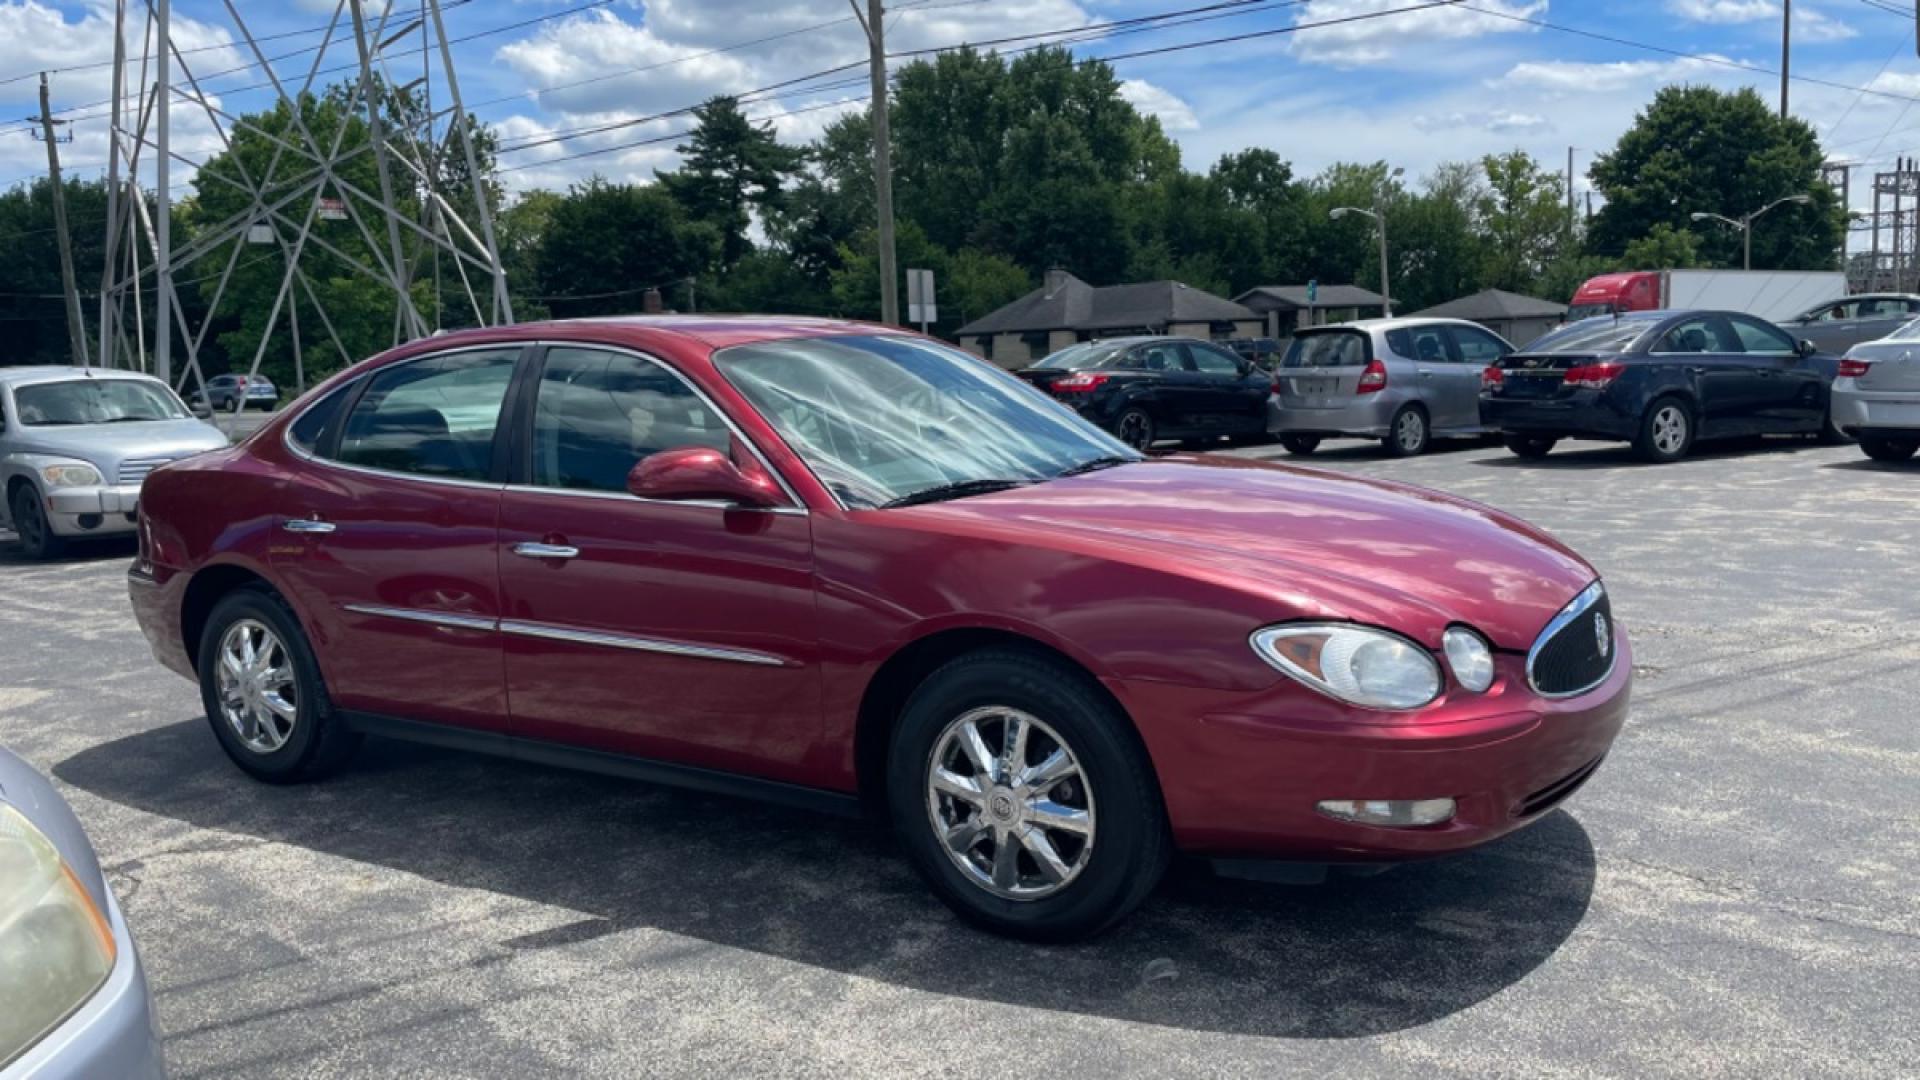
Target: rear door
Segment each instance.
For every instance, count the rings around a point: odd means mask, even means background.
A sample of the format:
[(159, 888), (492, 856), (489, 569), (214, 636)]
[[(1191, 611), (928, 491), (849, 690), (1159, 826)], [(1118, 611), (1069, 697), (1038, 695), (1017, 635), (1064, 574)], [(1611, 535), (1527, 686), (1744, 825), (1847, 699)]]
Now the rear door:
[(342, 708), (494, 731), (507, 728), (498, 621), (497, 531), (502, 479), (496, 435), (522, 346), (479, 347), (431, 355), (382, 368), (338, 396), (342, 419), (297, 431), (313, 438), (302, 467), (288, 471), (271, 562), (309, 624), (333, 701)]
[(1801, 354), (1794, 340), (1778, 329), (1750, 316), (1736, 314), (1728, 316), (1728, 321), (1748, 357), (1757, 361), (1763, 368), (1765, 401), (1759, 415), (1770, 431), (1816, 430), (1825, 414), (1829, 394), (1831, 373)]
[(727, 450), (743, 461), (759, 461), (713, 405), (675, 371), (653, 358), (611, 349), (555, 345), (538, 362), (526, 450), (502, 499), (499, 552), (506, 676), (514, 735), (776, 778), (795, 778), (802, 756), (817, 743), (819, 676), (814, 649), (813, 558), (809, 517), (797, 502), (774, 509), (743, 509), (716, 501), (649, 501), (627, 493), (624, 480), (638, 460), (664, 450), (692, 446)]
[(1129, 364), (1135, 359), (1146, 374), (1151, 394), (1160, 404), (1160, 415), (1155, 419), (1165, 434), (1183, 433), (1199, 430), (1206, 407), (1206, 389), (1183, 342), (1171, 338), (1142, 343), (1131, 350)]
[(1765, 415), (1774, 399), (1773, 368), (1769, 360), (1747, 356), (1737, 336), (1724, 318), (1716, 314), (1702, 314), (1681, 320), (1668, 329), (1652, 350), (1659, 359), (1679, 365), (1699, 396), (1702, 435), (1716, 436), (1746, 434), (1767, 430)]

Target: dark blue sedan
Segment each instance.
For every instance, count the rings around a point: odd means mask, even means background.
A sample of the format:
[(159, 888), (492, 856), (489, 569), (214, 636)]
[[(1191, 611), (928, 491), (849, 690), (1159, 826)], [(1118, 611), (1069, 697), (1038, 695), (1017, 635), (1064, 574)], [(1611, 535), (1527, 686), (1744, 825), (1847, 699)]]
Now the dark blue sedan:
[(1544, 457), (1562, 438), (1630, 442), (1645, 461), (1670, 462), (1684, 457), (1696, 441), (1766, 434), (1810, 434), (1825, 439), (1842, 440), (1830, 416), (1830, 394), (1840, 360), (1793, 338), (1767, 321), (1743, 313), (1708, 311), (1651, 311), (1587, 319), (1556, 330), (1485, 370), (1480, 405), (1483, 426), (1500, 433), (1509, 449), (1524, 458)]

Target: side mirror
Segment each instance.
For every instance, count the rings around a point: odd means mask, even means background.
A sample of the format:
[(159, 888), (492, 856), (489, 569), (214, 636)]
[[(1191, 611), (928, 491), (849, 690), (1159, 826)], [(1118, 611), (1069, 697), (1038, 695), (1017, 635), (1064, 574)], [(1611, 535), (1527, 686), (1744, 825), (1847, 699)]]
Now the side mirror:
[(1798, 354), (1803, 357), (1813, 356), (1819, 352), (1818, 345), (1807, 339), (1800, 339), (1796, 344), (1796, 350)]
[(723, 452), (709, 447), (687, 446), (656, 452), (639, 461), (627, 475), (627, 491), (636, 497), (658, 500), (722, 500), (752, 509), (780, 505), (784, 500), (774, 479), (756, 464), (745, 470)]

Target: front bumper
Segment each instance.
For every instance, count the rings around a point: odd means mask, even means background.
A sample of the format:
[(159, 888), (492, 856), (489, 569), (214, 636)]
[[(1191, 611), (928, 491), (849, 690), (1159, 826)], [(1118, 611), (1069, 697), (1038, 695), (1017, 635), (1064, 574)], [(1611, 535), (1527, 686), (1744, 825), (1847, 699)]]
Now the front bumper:
[(1892, 391), (1865, 391), (1852, 387), (1852, 379), (1836, 380), (1831, 397), (1832, 421), (1843, 433), (1854, 436), (1862, 434), (1891, 436), (1920, 434), (1920, 393)]
[(79, 1010), (0, 1073), (0, 1080), (87, 1080), (108, 1077), (130, 1080), (163, 1080), (165, 1072), (151, 996), (139, 955), (116, 899), (109, 888), (106, 912), (116, 947), (116, 963), (106, 982)]
[[(1215, 857), (1341, 863), (1391, 862), (1471, 849), (1538, 820), (1592, 776), (1627, 720), (1633, 662), (1625, 635), (1617, 631), (1614, 669), (1598, 687), (1574, 697), (1550, 700), (1535, 693), (1525, 682), (1524, 657), (1500, 654), (1495, 685), (1480, 695), (1457, 689), (1422, 713), (1422, 722), (1355, 723), (1353, 711), (1289, 680), (1254, 695), (1135, 680), (1108, 684), (1137, 719), (1160, 780), (1176, 843), (1186, 853)], [(1452, 796), (1458, 805), (1452, 820), (1426, 827), (1388, 828), (1344, 822), (1321, 814), (1315, 804), (1328, 799), (1412, 800)]]
[(1639, 434), (1640, 414), (1623, 407), (1605, 390), (1575, 390), (1566, 397), (1531, 399), (1483, 395), (1480, 399), (1480, 415), (1484, 428), (1503, 433), (1532, 434), (1561, 438), (1583, 438), (1630, 442)]
[(53, 489), (45, 498), (48, 520), (53, 532), (61, 537), (127, 534), (134, 532), (137, 526), (137, 507), (141, 486), (136, 484), (64, 488)]

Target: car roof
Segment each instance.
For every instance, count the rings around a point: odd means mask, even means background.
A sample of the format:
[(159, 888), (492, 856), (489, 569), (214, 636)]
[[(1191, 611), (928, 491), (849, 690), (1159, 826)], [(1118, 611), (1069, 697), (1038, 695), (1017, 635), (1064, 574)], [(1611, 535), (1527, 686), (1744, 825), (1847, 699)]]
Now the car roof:
[(17, 385), (74, 377), (134, 379), (145, 381), (159, 381), (142, 373), (122, 370), (91, 367), (84, 368), (70, 365), (29, 365), (27, 366), (0, 367), (0, 384)]
[(1416, 326), (1439, 325), (1457, 325), (1485, 329), (1481, 325), (1470, 320), (1446, 317), (1398, 316), (1353, 320), (1347, 322), (1302, 328), (1299, 333), (1329, 330), (1389, 330)]
[(715, 315), (681, 314), (673, 315), (627, 315), (540, 321), (453, 331), (409, 344), (438, 346), (546, 338), (589, 341), (627, 341), (638, 343), (667, 336), (715, 348), (795, 338), (846, 334), (911, 333), (902, 328), (845, 319), (774, 315), (721, 314)]

